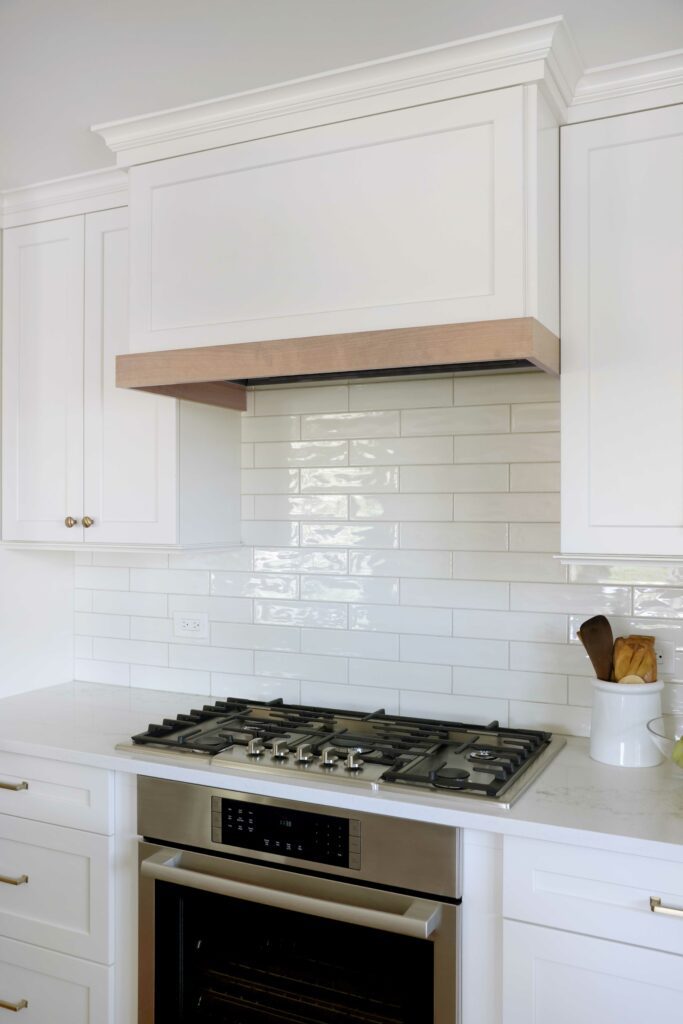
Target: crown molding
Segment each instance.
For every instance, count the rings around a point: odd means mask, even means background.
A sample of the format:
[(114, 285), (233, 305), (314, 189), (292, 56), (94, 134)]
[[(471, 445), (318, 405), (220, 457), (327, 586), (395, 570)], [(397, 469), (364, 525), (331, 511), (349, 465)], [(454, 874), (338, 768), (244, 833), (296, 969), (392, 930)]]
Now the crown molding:
[(561, 115), (572, 97), (583, 67), (564, 19), (560, 17), (471, 38), (148, 115), (97, 125), (92, 128), (115, 154), (119, 167), (175, 156), (388, 110), (526, 83), (540, 83)]
[(128, 185), (126, 172), (119, 169), (107, 168), (19, 188), (0, 192), (0, 228), (8, 228), (80, 214), (98, 211), (128, 205)]
[(611, 116), (683, 102), (683, 50), (677, 50), (626, 62), (588, 69), (578, 82), (567, 120), (571, 123)]

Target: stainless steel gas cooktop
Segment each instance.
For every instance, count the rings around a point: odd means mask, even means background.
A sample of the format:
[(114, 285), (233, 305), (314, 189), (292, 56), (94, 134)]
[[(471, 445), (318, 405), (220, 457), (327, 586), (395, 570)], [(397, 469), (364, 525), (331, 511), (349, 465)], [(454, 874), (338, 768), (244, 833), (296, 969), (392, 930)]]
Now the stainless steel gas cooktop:
[(387, 715), (381, 710), (369, 713), (287, 704), (279, 700), (268, 703), (228, 698), (151, 726), (118, 748), (162, 760), (169, 759), (271, 773), (296, 773), (323, 781), (353, 782), (368, 787), (409, 787), (462, 796), (475, 796), (509, 806), (560, 750), (565, 741), (544, 731), (502, 728), (495, 721), (485, 726), (454, 722)]

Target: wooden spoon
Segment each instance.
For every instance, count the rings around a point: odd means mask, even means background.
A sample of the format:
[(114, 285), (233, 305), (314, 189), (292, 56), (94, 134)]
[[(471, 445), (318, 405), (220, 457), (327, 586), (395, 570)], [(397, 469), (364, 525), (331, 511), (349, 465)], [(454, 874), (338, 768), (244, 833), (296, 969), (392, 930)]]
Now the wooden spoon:
[(586, 620), (577, 632), (578, 636), (586, 650), (596, 673), (597, 679), (610, 681), (612, 672), (614, 640), (611, 627), (606, 617), (602, 615), (598, 615)]

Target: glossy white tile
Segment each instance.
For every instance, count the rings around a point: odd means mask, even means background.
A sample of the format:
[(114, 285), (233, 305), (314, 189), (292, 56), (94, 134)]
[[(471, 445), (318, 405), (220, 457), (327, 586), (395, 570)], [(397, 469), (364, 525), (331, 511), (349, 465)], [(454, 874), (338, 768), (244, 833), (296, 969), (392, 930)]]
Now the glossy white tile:
[(301, 697), (302, 703), (349, 710), (372, 712), (382, 707), (388, 714), (399, 714), (399, 702), (398, 691), (388, 688), (377, 688), (333, 685), (323, 682), (301, 682)]
[(346, 574), (348, 565), (348, 556), (346, 551), (310, 549), (285, 548), (281, 549), (255, 548), (254, 553), (254, 568), (256, 572), (314, 573), (318, 574), (323, 573)]
[(429, 465), (451, 462), (453, 457), (453, 437), (404, 437), (392, 439), (384, 439), (354, 440), (350, 442), (349, 465), (361, 465), (373, 464), (379, 466), (415, 464)]
[(111, 567), (117, 567), (124, 566), (130, 568), (166, 568), (170, 562), (168, 553), (152, 551), (129, 552), (121, 551), (93, 551), (92, 556), (92, 564), (96, 566)]
[(312, 575), (301, 578), (301, 597), (306, 600), (343, 602), (384, 603), (399, 603), (399, 582), (397, 578), (345, 577), (317, 577)]
[(430, 493), (449, 492), (453, 493), (464, 492), (507, 492), (509, 488), (509, 475), (510, 467), (506, 464), (464, 465), (440, 465), (436, 466), (422, 465), (402, 466), (400, 473), (400, 488), (401, 492)]
[(348, 518), (349, 500), (347, 496), (342, 494), (310, 495), (312, 494), (291, 496), (279, 495), (255, 496), (255, 517), (259, 520), (280, 520), (292, 518), (299, 520), (320, 520), (324, 519), (335, 520)]
[(451, 574), (450, 553), (445, 551), (413, 551), (409, 550), (391, 551), (370, 550), (366, 551), (353, 550), (349, 552), (349, 574), (354, 575), (395, 576), (421, 578), (448, 578)]
[(284, 521), (286, 522), (254, 520), (242, 523), (242, 540), (245, 545), (252, 546), (274, 546), (279, 547), (298, 546), (300, 537), (300, 530), (299, 523), (295, 521)]
[(478, 668), (453, 666), (452, 671), (452, 689), (455, 694), (474, 694), (485, 697), (499, 698), (509, 700), (523, 700), (566, 704), (568, 687), (566, 675), (535, 672), (513, 671), (500, 669)]
[(594, 675), (593, 670), (587, 655), (582, 647), (565, 644), (556, 644), (521, 642), (512, 641), (510, 645), (510, 668), (520, 670), (546, 672), (559, 674), (586, 675)]
[(208, 672), (186, 669), (133, 665), (131, 669), (131, 686), (145, 689), (160, 690), (182, 693), (193, 693), (209, 695), (210, 691), (210, 676)]
[(464, 406), (433, 409), (408, 410), (401, 413), (401, 434), (406, 436), (415, 435), (468, 435), (499, 434), (510, 430), (510, 407), (506, 405), (483, 405), (481, 406)]
[(210, 672), (215, 671), (223, 672), (252, 673), (254, 666), (254, 654), (252, 650), (219, 647), (215, 646), (199, 646), (175, 644), (169, 646), (169, 663), (171, 667), (185, 668), (201, 670)]
[(254, 603), (254, 622), (288, 626), (331, 628), (347, 629), (348, 625), (348, 610), (346, 604), (333, 602), (279, 601), (258, 599)]
[(559, 434), (502, 434), (474, 436), (457, 436), (454, 441), (454, 463), (477, 463), (556, 462), (560, 459)]
[(509, 611), (463, 610), (459, 609), (452, 612), (452, 632), (454, 636), (514, 640), (525, 640), (563, 644), (567, 637), (567, 616), (558, 614)]
[(301, 469), (301, 493), (316, 492), (320, 493), (331, 492), (342, 492), (346, 493), (359, 492), (367, 494), (394, 492), (398, 491), (399, 472), (397, 467), (378, 467), (360, 466), (356, 467), (337, 467)]
[(400, 521), (452, 521), (453, 499), (450, 494), (408, 494), (386, 495), (363, 495), (357, 494), (350, 497), (349, 511), (351, 519), (372, 520), (386, 519)]
[(590, 732), (590, 712), (589, 708), (563, 706), (558, 704), (548, 704), (517, 701), (510, 701), (509, 723), (512, 728), (538, 728), (551, 731), (555, 733), (579, 736), (588, 736)]
[(291, 626), (279, 625), (267, 625), (257, 622), (253, 624), (239, 623), (213, 622), (211, 626), (211, 642), (212, 646), (278, 651), (284, 651), (295, 652), (301, 650), (300, 630)]
[(512, 493), (490, 494), (458, 494), (454, 496), (454, 507), (453, 518), (457, 521), (487, 522), (491, 521), (506, 522), (543, 522), (558, 523), (560, 516), (559, 494), (544, 493), (532, 494)]
[(257, 675), (261, 675), (304, 680), (317, 680), (335, 683), (346, 683), (348, 676), (348, 664), (345, 658), (304, 653), (291, 653), (256, 651), (254, 657), (254, 667)]
[(209, 594), (210, 577), (209, 571), (177, 569), (160, 570), (148, 569), (131, 569), (130, 574), (130, 589), (133, 591), (190, 594)]
[(130, 582), (130, 570), (126, 568), (111, 568), (75, 565), (75, 587), (97, 590), (128, 591)]
[(168, 664), (168, 646), (163, 643), (157, 643), (125, 639), (103, 638), (95, 638), (93, 650), (94, 659), (102, 661), (121, 662), (163, 666)]
[(262, 495), (295, 493), (299, 492), (299, 469), (280, 468), (278, 469), (246, 469), (241, 472), (242, 490), (244, 494), (257, 494)]
[(464, 721), (485, 725), (496, 719), (503, 726), (508, 725), (508, 702), (484, 697), (438, 694), (422, 692), (405, 691), (400, 693), (400, 704), (401, 714), (412, 716), (432, 718), (441, 718), (452, 721)]
[(331, 441), (304, 441), (261, 443), (254, 445), (254, 465), (259, 468), (284, 467), (331, 466), (348, 464), (349, 442), (345, 440), (333, 440)]
[(629, 614), (631, 609), (631, 593), (629, 588), (621, 586), (571, 585), (513, 582), (510, 588), (510, 606), (513, 610), (526, 611), (541, 611), (565, 613), (582, 613), (587, 616), (595, 614)]
[(349, 660), (349, 682), (354, 685), (371, 686), (378, 686), (385, 682), (390, 686), (402, 690), (422, 690), (434, 693), (439, 692), (448, 693), (451, 689), (451, 669), (447, 666), (399, 661), (387, 666), (386, 661), (356, 658)]
[(280, 699), (287, 703), (300, 703), (300, 686), (298, 680), (280, 679), (246, 674), (211, 672), (211, 695), (220, 698), (231, 696), (254, 700), (269, 701)]
[(398, 411), (364, 411), (346, 413), (303, 416), (301, 422), (301, 438), (308, 439), (358, 438), (375, 437), (388, 437), (398, 435), (400, 423)]
[(305, 628), (301, 630), (301, 651), (313, 654), (339, 655), (352, 658), (356, 657), (391, 660), (398, 660), (398, 636), (388, 633), (368, 633), (345, 630), (333, 630)]
[(451, 612), (447, 609), (400, 605), (371, 605), (351, 604), (349, 608), (349, 628), (357, 630), (448, 636), (452, 634), (451, 621)]
[(97, 590), (92, 592), (92, 611), (99, 613), (125, 615), (166, 616), (168, 607), (168, 598), (166, 594), (108, 591), (101, 591)]
[(559, 462), (524, 463), (520, 462), (510, 465), (510, 490), (514, 492), (560, 492), (560, 466)]
[(550, 402), (559, 401), (560, 387), (559, 379), (555, 378), (544, 372), (533, 371), (511, 374), (484, 374), (477, 376), (461, 376), (454, 379), (454, 388), (453, 399), (455, 405), (464, 405), (496, 403)]
[(492, 582), (453, 580), (417, 580), (405, 579), (400, 582), (401, 602), (410, 605), (421, 605), (454, 608), (503, 610), (509, 608), (509, 584), (504, 582)]
[(465, 638), (452, 638), (403, 635), (400, 639), (400, 657), (402, 661), (506, 669), (508, 665), (508, 642), (499, 640), (484, 640)]
[(211, 594), (217, 596), (263, 598), (297, 598), (299, 585), (298, 577), (294, 575), (286, 575), (258, 573), (253, 574), (217, 572), (211, 574)]
[(74, 629), (76, 636), (126, 638), (130, 637), (130, 618), (125, 615), (110, 614), (76, 613), (74, 619)]
[(299, 440), (301, 436), (301, 418), (297, 415), (284, 415), (280, 416), (266, 416), (241, 417), (242, 442), (261, 442)]
[(399, 548), (399, 523), (362, 523), (346, 522), (344, 523), (301, 523), (301, 546), (329, 546), (353, 548)]
[(253, 468), (255, 464), (254, 460), (255, 458), (254, 447), (254, 443), (243, 443), (241, 446), (241, 468), (243, 469)]
[(252, 553), (250, 548), (242, 545), (238, 545), (218, 550), (192, 550), (170, 555), (169, 565), (171, 569), (201, 569), (249, 572), (252, 568)]
[(270, 389), (259, 388), (255, 393), (254, 413), (256, 417), (277, 416), (294, 413), (298, 414), (346, 411), (349, 407), (349, 388), (345, 385), (320, 385), (303, 387), (282, 387)]
[(513, 404), (511, 408), (511, 428), (513, 432), (547, 432), (560, 431), (560, 407), (559, 402), (547, 403)]
[(391, 381), (351, 385), (349, 389), (350, 403), (349, 407), (352, 411), (363, 410), (373, 410), (441, 407), (451, 405), (453, 393), (453, 381), (449, 378), (438, 379)]
[(511, 523), (509, 527), (509, 547), (511, 551), (546, 552), (557, 554), (560, 550), (560, 529), (559, 524), (549, 523)]
[(466, 552), (453, 552), (453, 578), (483, 580), (497, 580), (539, 582), (564, 582), (566, 573), (565, 567), (549, 554), (543, 554), (512, 552), (489, 553), (483, 552), (470, 553)]
[(683, 589), (673, 587), (669, 588), (661, 587), (636, 587), (633, 592), (633, 611), (635, 616), (647, 618), (655, 617), (677, 619), (683, 619)]
[(506, 523), (456, 522), (458, 523), (402, 523), (400, 530), (400, 543), (403, 548), (423, 550), (428, 549), (502, 551), (508, 549), (508, 528)]

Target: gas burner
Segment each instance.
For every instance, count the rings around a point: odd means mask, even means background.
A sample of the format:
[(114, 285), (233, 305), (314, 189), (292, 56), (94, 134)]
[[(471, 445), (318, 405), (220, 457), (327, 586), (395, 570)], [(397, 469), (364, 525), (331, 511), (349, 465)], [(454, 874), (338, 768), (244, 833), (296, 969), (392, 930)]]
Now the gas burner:
[(487, 761), (494, 760), (500, 755), (496, 752), (487, 748), (480, 749), (476, 749), (470, 752), (466, 758), (470, 761)]

